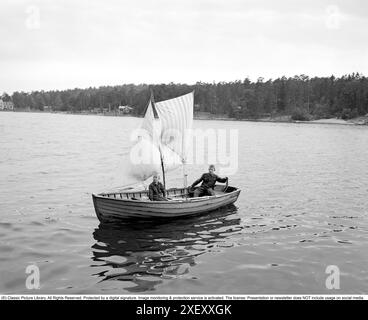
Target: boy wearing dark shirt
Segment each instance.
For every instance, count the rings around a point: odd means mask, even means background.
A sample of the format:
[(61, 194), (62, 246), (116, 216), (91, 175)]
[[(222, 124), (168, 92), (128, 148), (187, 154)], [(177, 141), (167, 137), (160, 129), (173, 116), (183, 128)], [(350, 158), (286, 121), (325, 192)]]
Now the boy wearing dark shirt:
[(149, 186), (149, 199), (152, 201), (167, 201), (165, 189), (162, 183), (158, 181), (158, 176), (156, 175), (153, 176), (153, 181)]
[(228, 178), (227, 177), (223, 178), (221, 178), (214, 173), (215, 169), (215, 165), (210, 165), (209, 167), (209, 171), (208, 173), (204, 173), (200, 178), (193, 183), (191, 187), (193, 189), (198, 183), (202, 182), (201, 186), (197, 188), (194, 192), (194, 197), (200, 197), (204, 195), (208, 195), (213, 196), (215, 195), (214, 188), (216, 182), (222, 182), (222, 183), (226, 182)]

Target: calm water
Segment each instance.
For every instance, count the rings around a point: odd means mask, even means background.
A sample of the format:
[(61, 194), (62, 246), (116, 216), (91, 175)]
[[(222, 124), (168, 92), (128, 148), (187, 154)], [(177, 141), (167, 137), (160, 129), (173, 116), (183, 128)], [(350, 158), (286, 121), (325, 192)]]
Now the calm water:
[[(325, 270), (328, 265), (337, 265), (341, 271), (340, 290), (333, 293), (368, 293), (368, 127), (328, 125), (201, 121), (196, 121), (195, 126), (205, 128), (239, 128), (239, 170), (236, 176), (230, 177), (232, 185), (241, 186), (242, 192), (236, 206), (195, 218), (159, 224), (137, 223), (114, 225), (100, 225), (94, 212), (90, 194), (112, 187), (119, 176), (119, 164), (127, 151), (129, 131), (139, 125), (139, 119), (72, 115), (12, 113), (1, 112), (0, 120), (0, 293), (102, 293), (113, 294), (151, 293), (242, 294), (283, 293), (331, 293), (325, 286), (326, 275)], [(40, 268), (41, 288), (36, 291), (26, 290), (26, 267), (34, 263)], [(205, 168), (191, 168), (190, 181), (196, 178)]]

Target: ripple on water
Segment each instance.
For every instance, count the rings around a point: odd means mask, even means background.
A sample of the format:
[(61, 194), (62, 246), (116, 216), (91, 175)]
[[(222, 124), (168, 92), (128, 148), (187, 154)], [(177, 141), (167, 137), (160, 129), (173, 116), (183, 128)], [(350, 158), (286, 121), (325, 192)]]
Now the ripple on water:
[(12, 252), (15, 250), (14, 246), (10, 245), (4, 245), (0, 244), (0, 252), (3, 254), (7, 253)]

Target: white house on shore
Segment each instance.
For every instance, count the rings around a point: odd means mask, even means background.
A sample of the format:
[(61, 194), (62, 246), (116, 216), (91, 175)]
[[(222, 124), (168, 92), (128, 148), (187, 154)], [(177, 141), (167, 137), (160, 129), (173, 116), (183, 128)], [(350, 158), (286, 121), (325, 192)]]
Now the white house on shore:
[(14, 109), (14, 105), (12, 101), (3, 101), (1, 98), (0, 101), (0, 110), (8, 110), (13, 111)]
[(120, 106), (118, 107), (119, 113), (120, 114), (129, 114), (133, 109), (132, 107), (126, 106)]
[(51, 106), (44, 106), (43, 109), (44, 112), (52, 112), (53, 111), (53, 107)]

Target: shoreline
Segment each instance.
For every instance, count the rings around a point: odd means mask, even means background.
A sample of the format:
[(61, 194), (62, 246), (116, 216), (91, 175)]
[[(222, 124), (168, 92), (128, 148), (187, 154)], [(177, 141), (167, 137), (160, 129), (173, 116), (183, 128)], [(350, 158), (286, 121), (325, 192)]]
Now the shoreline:
[[(315, 120), (305, 121), (291, 120), (289, 116), (277, 117), (273, 118), (253, 119), (240, 119), (236, 118), (214, 117), (206, 117), (200, 116), (198, 117), (194, 116), (194, 120), (215, 121), (225, 121), (248, 122), (278, 123), (312, 124), (347, 125), (351, 126), (351, 125), (355, 126), (359, 125), (364, 126), (368, 125), (368, 115), (346, 120), (335, 118), (327, 118)], [(54, 111), (50, 112), (41, 111), (33, 110), (30, 111), (26, 110), (1, 110), (1, 112), (9, 112), (7, 113), (16, 112), (30, 113), (53, 114), (83, 115), (90, 116), (100, 116), (119, 117), (123, 117), (144, 118), (141, 116), (126, 114), (123, 115), (107, 113), (83, 113), (61, 112)]]

